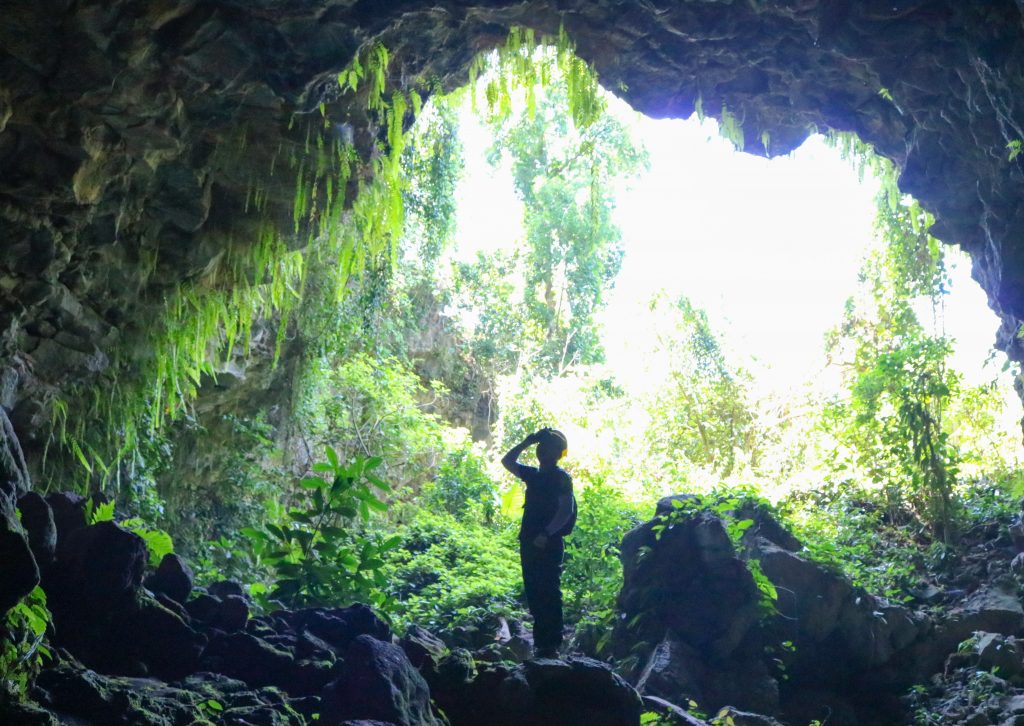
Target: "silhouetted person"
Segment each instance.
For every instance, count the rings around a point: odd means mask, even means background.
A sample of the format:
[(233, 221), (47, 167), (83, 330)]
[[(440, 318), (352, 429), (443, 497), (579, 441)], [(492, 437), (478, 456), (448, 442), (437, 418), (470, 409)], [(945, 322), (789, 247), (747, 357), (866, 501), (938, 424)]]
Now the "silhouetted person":
[[(560, 582), (564, 549), (563, 537), (570, 532), (575, 522), (576, 510), (571, 477), (557, 465), (568, 449), (566, 437), (557, 430), (545, 428), (529, 436), (507, 453), (502, 460), (504, 467), (526, 484), (525, 502), (519, 537), (524, 588), (529, 609), (534, 619), (534, 635), (535, 657), (556, 658), (562, 641), (563, 620)], [(524, 450), (536, 443), (539, 468), (519, 464), (517, 460)]]

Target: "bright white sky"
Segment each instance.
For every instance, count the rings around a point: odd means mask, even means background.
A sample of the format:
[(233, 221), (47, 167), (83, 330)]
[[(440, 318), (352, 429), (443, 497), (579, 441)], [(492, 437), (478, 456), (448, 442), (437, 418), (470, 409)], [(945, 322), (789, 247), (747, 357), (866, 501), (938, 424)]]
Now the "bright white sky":
[[(844, 302), (854, 291), (860, 261), (871, 240), (875, 183), (871, 178), (861, 184), (851, 166), (816, 136), (791, 155), (768, 160), (735, 151), (730, 143), (718, 136), (714, 121), (653, 120), (636, 114), (620, 103), (614, 108), (650, 151), (651, 169), (618, 195), (617, 221), (623, 234), (625, 253), (622, 270), (604, 312), (604, 340), (610, 364), (624, 383), (653, 378), (644, 374), (654, 336), (647, 304), (652, 294), (663, 288), (672, 298), (684, 294), (707, 311), (715, 329), (746, 366), (756, 356), (753, 370), (762, 387), (780, 392), (813, 379), (831, 388), (835, 376), (823, 376), (823, 335), (841, 320)], [(457, 256), (469, 259), (479, 250), (514, 246), (521, 239), (521, 210), (507, 169), (493, 170), (484, 159), (489, 133), (468, 112), (461, 123), (467, 168), (458, 189)], [(947, 332), (958, 340), (954, 366), (966, 374), (969, 383), (993, 379), (998, 366), (982, 367), (991, 350), (999, 322), (987, 306), (983, 292), (970, 278), (966, 258), (953, 269), (953, 291), (947, 301)]]

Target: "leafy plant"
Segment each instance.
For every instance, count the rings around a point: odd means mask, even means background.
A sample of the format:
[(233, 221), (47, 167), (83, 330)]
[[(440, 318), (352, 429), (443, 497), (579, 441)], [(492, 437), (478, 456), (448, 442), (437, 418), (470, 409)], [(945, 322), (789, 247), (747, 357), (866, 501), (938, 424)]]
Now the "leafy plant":
[(269, 567), (274, 576), (268, 598), (290, 606), (311, 605), (341, 605), (362, 600), (379, 607), (386, 605), (387, 598), (382, 589), (386, 583), (381, 569), (384, 563), (383, 556), (402, 542), (400, 537), (383, 538), (380, 534), (362, 529), (370, 520), (372, 513), (386, 511), (388, 506), (377, 494), (391, 488), (373, 472), (383, 463), (379, 457), (356, 457), (349, 463), (341, 461), (333, 448), (326, 449), (327, 461), (315, 465), (313, 470), (327, 476), (307, 476), (298, 483), (308, 498), (302, 505), (289, 509), (281, 521), (258, 528), (245, 528), (242, 533), (250, 539), (259, 563)]
[(51, 657), (51, 653), (44, 641), (52, 620), (47, 604), (45, 592), (38, 586), (8, 611), (0, 628), (0, 699), (10, 695), (16, 698), (22, 697), (45, 660)]
[(411, 521), (395, 530), (402, 544), (388, 553), (386, 570), (392, 615), (401, 625), (415, 623), (441, 634), (449, 634), (461, 627), (478, 627), (500, 616), (522, 618), (524, 614), (519, 598), (522, 586), (515, 526), (500, 522), (489, 525), (470, 519), (457, 519), (450, 514), (411, 507)]

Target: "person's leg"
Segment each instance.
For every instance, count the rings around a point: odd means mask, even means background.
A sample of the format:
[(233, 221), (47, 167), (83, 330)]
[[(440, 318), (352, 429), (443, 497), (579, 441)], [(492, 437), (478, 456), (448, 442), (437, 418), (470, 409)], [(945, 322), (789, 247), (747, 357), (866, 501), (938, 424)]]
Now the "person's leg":
[(562, 641), (563, 617), (560, 581), (564, 548), (563, 541), (559, 538), (549, 542), (548, 546), (539, 551), (535, 562), (531, 563), (534, 570), (533, 599), (529, 601), (534, 620), (534, 640), (537, 651), (552, 654), (556, 653)]

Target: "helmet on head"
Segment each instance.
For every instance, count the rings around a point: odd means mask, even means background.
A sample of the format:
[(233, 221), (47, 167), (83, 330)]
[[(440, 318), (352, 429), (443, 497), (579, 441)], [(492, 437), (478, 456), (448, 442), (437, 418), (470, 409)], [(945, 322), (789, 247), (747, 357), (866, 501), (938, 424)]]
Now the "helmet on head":
[(538, 452), (542, 449), (546, 452), (550, 452), (554, 456), (556, 460), (564, 457), (567, 452), (567, 438), (562, 432), (552, 428), (543, 428), (538, 433)]

